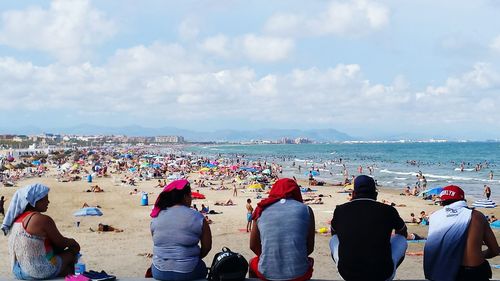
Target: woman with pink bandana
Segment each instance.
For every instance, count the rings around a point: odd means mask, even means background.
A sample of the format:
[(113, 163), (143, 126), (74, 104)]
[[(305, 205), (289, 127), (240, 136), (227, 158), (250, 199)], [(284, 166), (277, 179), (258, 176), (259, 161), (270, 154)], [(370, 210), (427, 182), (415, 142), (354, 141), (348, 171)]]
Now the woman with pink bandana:
[(158, 197), (151, 213), (151, 230), (154, 245), (153, 252), (153, 262), (151, 267), (151, 271), (154, 278), (158, 280), (184, 280), (205, 279), (207, 272), (206, 266), (202, 259), (208, 254), (211, 249), (212, 243), (211, 231), (209, 225), (202, 214), (190, 208), (192, 202), (190, 185), (188, 181), (183, 179), (174, 181), (165, 187)]

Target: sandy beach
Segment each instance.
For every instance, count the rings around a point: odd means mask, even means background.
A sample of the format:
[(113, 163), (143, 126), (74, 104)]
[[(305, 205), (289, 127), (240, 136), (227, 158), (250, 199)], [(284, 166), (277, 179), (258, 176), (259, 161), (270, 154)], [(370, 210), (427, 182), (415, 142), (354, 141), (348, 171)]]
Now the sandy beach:
[[(97, 184), (106, 191), (101, 193), (83, 192), (91, 187), (89, 183), (82, 181), (62, 183), (50, 177), (32, 178), (18, 182), (18, 186), (36, 182), (44, 183), (52, 189), (49, 195), (50, 204), (47, 214), (53, 217), (63, 235), (75, 238), (80, 244), (88, 269), (101, 270), (123, 277), (142, 277), (151, 260), (148, 254), (152, 252), (152, 241), (149, 229), (149, 212), (160, 189), (154, 187), (157, 182), (153, 180), (139, 182), (136, 187), (113, 184), (112, 178), (96, 178), (92, 184)], [(254, 256), (249, 247), (249, 234), (245, 232), (245, 203), (247, 198), (251, 198), (254, 207), (257, 201), (254, 193), (239, 188), (237, 197), (232, 197), (232, 190), (215, 191), (208, 188), (200, 188), (200, 192), (205, 194), (207, 199), (193, 201), (197, 206), (208, 205), (210, 209), (223, 213), (209, 216), (213, 221), (211, 228), (213, 235), (213, 247), (205, 261), (209, 266), (215, 253), (225, 246), (244, 255), (248, 259)], [(315, 186), (316, 194), (324, 194), (322, 205), (312, 205), (316, 219), (316, 229), (327, 227), (335, 206), (347, 201), (347, 193), (336, 193), (341, 188), (330, 186)], [(317, 234), (314, 254), (315, 264), (313, 278), (326, 279), (340, 279), (330, 256), (328, 245), (329, 235)], [(401, 196), (394, 190), (380, 189), (379, 198), (407, 206), (396, 208), (405, 221), (411, 212), (418, 213), (421, 209), (431, 213), (439, 207), (417, 197)], [(397, 274), (397, 279), (423, 279), (422, 256), (411, 256), (407, 255)], [(99, 205), (104, 215), (100, 217), (84, 217), (80, 219), (80, 226), (76, 227), (76, 220), (72, 213), (82, 207), (84, 201), (92, 206)], [(7, 277), (11, 275), (7, 249), (7, 238), (3, 237), (0, 241), (0, 276)], [(122, 232), (94, 232), (89, 229), (96, 229), (99, 222), (125, 230)], [(149, 193), (149, 206), (141, 206), (141, 194), (129, 194), (135, 188)], [(7, 197), (6, 208), (17, 187), (0, 187), (0, 194)], [(427, 226), (409, 225), (409, 230), (422, 236), (427, 236)], [(417, 252), (423, 250), (423, 243), (409, 243), (408, 252)], [(214, 206), (215, 201), (230, 199), (234, 200), (235, 206)], [(488, 214), (500, 215), (498, 208), (484, 212)], [(500, 271), (493, 268), (493, 278), (500, 278)], [(490, 260), (491, 265), (500, 263), (500, 258)], [(499, 232), (494, 230), (498, 238)], [(197, 175), (193, 174), (191, 180)]]

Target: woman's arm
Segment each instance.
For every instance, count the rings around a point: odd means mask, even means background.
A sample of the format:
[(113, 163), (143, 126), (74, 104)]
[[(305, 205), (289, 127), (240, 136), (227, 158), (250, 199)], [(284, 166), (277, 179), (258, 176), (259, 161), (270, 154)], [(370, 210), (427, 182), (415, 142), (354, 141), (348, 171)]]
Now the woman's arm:
[(308, 232), (307, 243), (308, 255), (309, 255), (314, 251), (315, 239), (315, 219), (313, 211), (310, 207), (308, 207), (310, 216), (310, 223)]
[(262, 255), (261, 254), (262, 249), (261, 248), (261, 244), (260, 233), (258, 227), (257, 220), (254, 220), (253, 225), (251, 232), (250, 239), (250, 249), (258, 256)]
[(204, 258), (210, 251), (212, 247), (212, 237), (211, 230), (208, 223), (207, 223), (205, 219), (203, 219), (202, 233), (201, 236), (200, 241), (201, 245), (200, 258)]
[(62, 236), (58, 229), (57, 229), (56, 225), (54, 221), (51, 217), (40, 214), (36, 214), (32, 219), (31, 223), (33, 227), (40, 227), (53, 246), (62, 249), (68, 248), (72, 253), (77, 254), (80, 250), (80, 246), (76, 240)]

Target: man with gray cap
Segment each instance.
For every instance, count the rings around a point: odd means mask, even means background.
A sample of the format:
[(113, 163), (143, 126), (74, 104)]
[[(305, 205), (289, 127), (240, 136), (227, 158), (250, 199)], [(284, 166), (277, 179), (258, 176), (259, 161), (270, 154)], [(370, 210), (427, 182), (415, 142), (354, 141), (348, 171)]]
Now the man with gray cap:
[[(395, 275), (397, 266), (403, 261), (407, 247), (407, 229), (405, 223), (394, 207), (376, 201), (378, 195), (374, 179), (365, 175), (360, 175), (354, 179), (354, 188), (351, 201), (336, 207), (331, 223), (332, 237), (330, 243), (331, 253), (340, 275), (345, 280), (392, 280)], [(394, 229), (396, 235), (391, 235)]]

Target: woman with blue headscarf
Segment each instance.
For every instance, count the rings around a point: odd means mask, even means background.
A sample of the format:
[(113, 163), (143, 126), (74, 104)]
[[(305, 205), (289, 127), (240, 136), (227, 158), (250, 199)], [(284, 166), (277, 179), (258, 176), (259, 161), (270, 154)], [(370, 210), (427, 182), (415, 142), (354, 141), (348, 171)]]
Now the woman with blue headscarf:
[(41, 213), (47, 211), (49, 203), (48, 194), (50, 189), (46, 186), (41, 184), (32, 184), (17, 190), (12, 199), (1, 227), (4, 233), (9, 235), (9, 253), (11, 260), (12, 269), (14, 276), (18, 279), (26, 280), (33, 279), (48, 279), (67, 275), (73, 273), (76, 257), (80, 249), (79, 244), (73, 239), (62, 236), (55, 224), (54, 220), (50, 217)]

